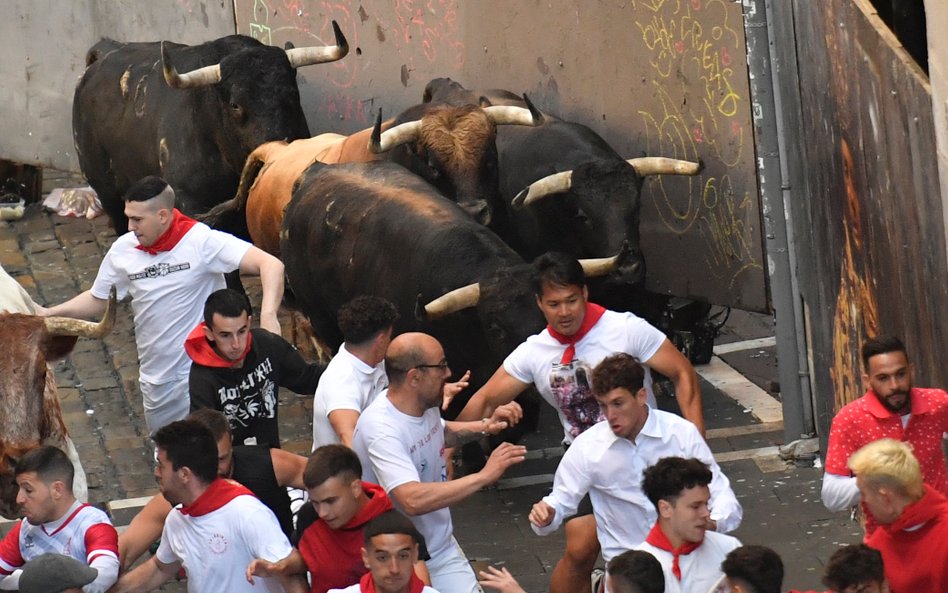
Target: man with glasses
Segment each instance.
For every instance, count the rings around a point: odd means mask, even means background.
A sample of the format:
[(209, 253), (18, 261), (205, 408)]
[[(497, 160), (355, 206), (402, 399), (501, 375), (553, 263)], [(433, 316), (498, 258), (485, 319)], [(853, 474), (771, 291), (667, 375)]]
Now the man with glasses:
[(394, 338), (386, 352), (385, 367), (389, 383), (389, 390), (374, 401), (360, 416), (353, 435), (353, 447), (363, 464), (363, 481), (379, 484), (394, 502), (396, 507), (410, 517), (426, 541), (431, 558), (428, 562), (432, 585), (436, 590), (463, 593), (479, 591), (475, 574), (455, 541), (449, 507), (498, 480), (509, 466), (523, 461), (526, 451), (525, 447), (504, 443), (496, 448), (481, 471), (448, 482), (444, 447), (455, 447), (489, 434), (494, 434), (507, 427), (507, 422), (501, 420), (511, 412), (502, 405), (490, 417), (470, 422), (443, 421), (439, 414), (445, 382), (451, 373), (441, 345), (434, 337), (420, 333), (407, 333)]

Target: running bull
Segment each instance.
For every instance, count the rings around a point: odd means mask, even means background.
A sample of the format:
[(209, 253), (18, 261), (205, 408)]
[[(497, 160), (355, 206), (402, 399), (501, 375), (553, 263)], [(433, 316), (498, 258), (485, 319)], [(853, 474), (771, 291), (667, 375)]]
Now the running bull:
[(87, 52), (85, 71), (76, 88), (73, 106), (73, 132), (79, 163), (119, 235), (128, 229), (122, 196), (132, 183), (147, 175), (161, 175), (175, 188), (179, 208), (189, 216), (203, 212), (234, 196), (242, 166), (252, 150), (266, 141), (309, 137), (309, 130), (301, 106), (296, 77), (296, 67), (342, 59), (348, 52), (347, 42), (334, 21), (335, 45), (282, 50), (241, 35), (228, 36), (193, 47), (169, 42), (123, 43), (104, 38)]
[[(317, 163), (309, 167), (299, 180), (285, 215), (281, 235), (281, 250), (288, 281), (301, 308), (310, 319), (317, 335), (335, 351), (342, 340), (334, 315), (342, 304), (360, 294), (374, 294), (391, 300), (401, 313), (395, 332), (424, 331), (438, 337), (455, 372), (472, 371), (472, 393), (491, 376), (509, 352), (545, 325), (529, 283), (532, 269), (493, 232), (474, 221), (463, 209), (439, 195), (428, 183), (393, 163), (326, 165)], [(466, 403), (458, 400), (451, 405), (455, 413)], [(614, 262), (586, 262), (596, 268)]]
[(377, 160), (388, 160), (402, 165), (434, 186), (441, 194), (458, 203), (477, 221), (487, 226), (493, 216), (489, 204), (498, 202), (497, 154), (495, 144), (496, 128), (505, 124), (536, 125), (542, 117), (532, 108), (494, 106), (484, 109), (469, 105), (455, 106), (427, 103), (409, 108), (393, 120), (382, 121), (380, 112), (375, 126), (348, 136), (326, 133), (288, 143), (279, 141), (266, 143), (256, 148), (247, 159), (235, 198), (214, 208), (202, 220), (212, 226), (223, 228), (241, 212), (245, 213), (247, 235), (255, 245), (273, 254), (279, 254), (279, 232), (284, 210), (291, 198), (293, 184), (306, 168), (314, 162), (330, 164), (371, 162)]
[(14, 480), (14, 467), (18, 458), (28, 451), (43, 444), (54, 445), (64, 450), (75, 465), (74, 492), (79, 500), (87, 502), (87, 482), (74, 445), (68, 434), (63, 420), (54, 377), (48, 364), (65, 357), (73, 348), (79, 336), (101, 338), (109, 332), (115, 317), (115, 295), (113, 291), (102, 321), (97, 324), (73, 319), (52, 317), (44, 318), (35, 316), (35, 304), (20, 284), (0, 268), (0, 333), (3, 337), (4, 347), (0, 349), (0, 515), (11, 519), (18, 516), (17, 494), (18, 488)]
[[(658, 174), (677, 174), (694, 175), (701, 171), (701, 163), (659, 158), (624, 159), (597, 134), (585, 126), (544, 113), (542, 123), (534, 128), (510, 127), (499, 130), (496, 141), (500, 171), (499, 186), (502, 201), (496, 208), (508, 210), (509, 226), (497, 229), (499, 234), (525, 258), (532, 258), (549, 250), (565, 251), (579, 258), (595, 258), (617, 253), (625, 243), (634, 255), (609, 276), (609, 282), (621, 285), (642, 285), (646, 266), (639, 247), (640, 193), (644, 176)], [(520, 97), (504, 90), (470, 91), (449, 78), (439, 78), (427, 83), (423, 100), (461, 104), (527, 106)]]

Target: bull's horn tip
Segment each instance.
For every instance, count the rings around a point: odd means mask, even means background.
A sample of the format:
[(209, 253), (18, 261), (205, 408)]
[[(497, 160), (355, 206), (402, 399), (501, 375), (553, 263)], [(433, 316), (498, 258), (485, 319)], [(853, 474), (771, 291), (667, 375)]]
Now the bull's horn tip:
[(512, 200), (511, 205), (516, 209), (523, 209), (525, 201), (529, 192), (529, 188), (525, 188), (518, 193)]
[(523, 93), (522, 97), (530, 112), (535, 124), (538, 125), (543, 122), (544, 118), (542, 113), (533, 103), (528, 97), (527, 93)]
[(335, 43), (340, 49), (344, 57), (348, 53), (349, 47), (348, 42), (339, 25), (335, 19), (331, 21), (335, 40)]

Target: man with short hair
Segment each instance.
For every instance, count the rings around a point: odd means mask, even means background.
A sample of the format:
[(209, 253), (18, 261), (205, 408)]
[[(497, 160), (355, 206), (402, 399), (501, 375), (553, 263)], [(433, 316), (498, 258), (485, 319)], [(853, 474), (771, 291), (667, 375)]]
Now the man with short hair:
[[(221, 412), (206, 408), (192, 413), (188, 418), (207, 428), (215, 438), (218, 454), (218, 476), (232, 479), (246, 487), (272, 511), (286, 536), (290, 537), (293, 530), (293, 515), (286, 487), (302, 488), (306, 458), (280, 449), (269, 449), (263, 446), (233, 445), (228, 421)], [(119, 550), (123, 569), (128, 569), (161, 535), (165, 522), (173, 506), (159, 493), (153, 497), (133, 519), (128, 527), (119, 537)]]
[(881, 553), (877, 550), (861, 543), (853, 545), (844, 546), (833, 553), (825, 567), (822, 580), (825, 585), (830, 588), (831, 593), (884, 593), (885, 589), (884, 567)]
[[(330, 589), (343, 588), (357, 583), (367, 570), (362, 558), (363, 530), (368, 522), (384, 513), (395, 512), (389, 498), (381, 487), (361, 480), (362, 466), (355, 452), (343, 445), (326, 445), (317, 449), (309, 458), (304, 474), (304, 482), (311, 502), (299, 511), (296, 533), (300, 535), (292, 553), (276, 563), (260, 559), (252, 561), (247, 568), (247, 577), (301, 574), (308, 571), (310, 575), (311, 593), (324, 593)], [(422, 578), (427, 579), (428, 573), (420, 559), (416, 568)]]
[(288, 555), (292, 549), (272, 512), (247, 489), (234, 481), (218, 477), (218, 451), (212, 432), (194, 420), (175, 421), (158, 430), (152, 437), (157, 449), (156, 475), (162, 495), (175, 507), (167, 516), (156, 555), (122, 576), (111, 593), (141, 593), (155, 589), (176, 575), (182, 566), (188, 574), (188, 592), (195, 593), (226, 592), (230, 593), (281, 592), (304, 593), (306, 588), (303, 580), (293, 577), (263, 579), (259, 588), (247, 583), (243, 571), (251, 559), (260, 558), (276, 561)]
[(457, 446), (500, 431), (507, 427), (507, 422), (499, 419), (510, 416), (510, 408), (496, 409), (492, 417), (473, 422), (442, 421), (439, 412), (444, 396), (445, 381), (451, 374), (442, 346), (434, 337), (420, 333), (405, 333), (393, 339), (386, 354), (385, 367), (389, 383), (388, 391), (376, 399), (360, 416), (353, 435), (353, 446), (363, 466), (363, 481), (380, 484), (403, 513), (410, 517), (424, 538), (431, 558), (428, 567), (434, 587), (445, 592), (462, 593), (479, 591), (472, 568), (454, 539), (450, 507), (499, 479), (509, 466), (523, 461), (526, 451), (524, 447), (503, 443), (493, 453), (481, 471), (446, 482), (447, 471), (443, 448)]
[[(942, 442), (943, 435), (948, 429), (948, 393), (939, 389), (913, 387), (914, 366), (909, 362), (904, 344), (896, 337), (881, 337), (868, 340), (861, 349), (864, 367), (863, 382), (868, 386), (866, 394), (843, 407), (833, 419), (830, 431), (822, 489), (822, 502), (831, 511), (846, 510), (860, 502), (856, 480), (846, 463), (853, 453), (872, 441), (883, 438), (893, 438), (910, 444), (921, 466), (924, 482), (943, 494), (948, 494), (948, 476)], [(865, 512), (866, 541), (877, 528), (876, 518)]]
[(611, 593), (665, 593), (665, 577), (660, 562), (652, 555), (647, 552), (636, 550), (630, 550), (613, 557), (606, 565), (606, 589)]
[(144, 403), (145, 420), (150, 433), (172, 421), (185, 418), (189, 411), (188, 378), (190, 362), (183, 348), (188, 333), (200, 321), (203, 304), (210, 293), (225, 286), (224, 274), (238, 270), (243, 273), (259, 275), (263, 291), (260, 325), (279, 335), (280, 329), (277, 314), (284, 290), (284, 267), (279, 260), (246, 242), (190, 219), (176, 209), (174, 190), (161, 177), (149, 176), (138, 181), (123, 195), (130, 231), (115, 240), (102, 262), (92, 287), (66, 302), (50, 308), (37, 307), (37, 314), (90, 318), (103, 314), (111, 287), (115, 286), (119, 299), (131, 295), (139, 363), (139, 383)]
[(314, 392), (326, 365), (305, 362), (297, 350), (281, 337), (262, 328), (251, 328), (251, 305), (245, 294), (226, 288), (211, 293), (204, 305), (204, 319), (189, 335), (184, 346), (192, 362), (189, 378), (191, 411), (208, 408), (222, 412), (230, 423), (232, 437), (237, 445), (257, 445), (280, 448), (278, 415), (278, 387), (285, 387), (300, 395)]
[(725, 575), (727, 584), (731, 593), (781, 593), (784, 573), (783, 561), (776, 552), (768, 547), (757, 545), (745, 545), (732, 550), (727, 555), (721, 565), (721, 570)]
[[(392, 339), (395, 322), (398, 318), (397, 308), (385, 298), (363, 294), (354, 298), (342, 306), (338, 313), (338, 322), (344, 341), (321, 377), (314, 397), (313, 416), (313, 450), (323, 445), (334, 444), (352, 445), (352, 434), (359, 416), (388, 386), (384, 363), (385, 353)], [(445, 384), (445, 398), (448, 400), (468, 386), (471, 371), (467, 371), (459, 381)]]
[(389, 512), (372, 519), (366, 526), (364, 532), (362, 554), (364, 564), (368, 571), (361, 579), (359, 583), (343, 589), (333, 589), (329, 593), (439, 593), (434, 589), (425, 585), (415, 573), (413, 567), (419, 556), (419, 546), (418, 533), (410, 521), (398, 512)]
[(919, 462), (913, 455), (911, 447), (903, 442), (887, 438), (874, 441), (860, 449), (849, 458), (849, 467), (855, 475), (862, 502), (880, 525), (865, 543), (881, 552), (885, 576), (892, 593), (942, 593), (948, 590), (948, 499), (931, 486), (924, 483)]
[(712, 523), (708, 506), (712, 473), (708, 466), (697, 458), (665, 457), (645, 470), (641, 488), (657, 510), (658, 518), (644, 541), (635, 548), (655, 555), (663, 567), (666, 593), (687, 593), (695, 591), (709, 591), (722, 578), (722, 562), (728, 553), (742, 544), (735, 537), (708, 530)]
[(119, 572), (117, 533), (106, 514), (99, 509), (78, 501), (73, 494), (74, 466), (63, 451), (51, 446), (42, 446), (26, 453), (16, 462), (15, 479), (19, 489), (16, 502), (21, 506), (25, 518), (16, 523), (0, 543), (0, 576), (10, 575), (17, 569), (42, 555), (51, 553), (69, 556), (98, 570), (96, 578), (83, 587), (84, 593), (102, 593), (115, 583)]
[[(665, 578), (661, 564), (651, 553), (638, 550), (629, 550), (613, 558), (607, 563), (605, 577), (606, 581), (605, 590), (611, 593), (665, 593)], [(483, 586), (496, 590), (500, 593), (526, 593), (506, 567), (498, 569), (489, 565), (485, 571), (481, 571), (479, 583)]]
[(385, 298), (370, 295), (356, 296), (340, 308), (337, 319), (344, 341), (324, 372), (315, 391), (313, 410), (313, 450), (324, 445), (340, 443), (347, 446), (352, 445), (352, 433), (360, 414), (388, 385), (383, 362), (386, 350), (391, 340), (394, 324), (398, 317), (397, 308)]
[[(652, 387), (651, 368), (672, 379), (682, 414), (703, 433), (704, 425), (700, 391), (697, 376), (691, 364), (660, 331), (632, 313), (621, 313), (607, 310), (589, 301), (585, 275), (580, 263), (569, 255), (551, 252), (540, 256), (534, 262), (533, 287), (539, 308), (548, 322), (547, 328), (515, 349), (485, 385), (474, 394), (459, 416), (458, 420), (475, 420), (489, 415), (495, 407), (512, 401), (531, 385), (557, 410), (564, 432), (564, 444), (568, 446), (578, 435), (601, 420), (600, 410), (591, 390), (589, 378), (593, 368), (605, 357), (616, 352), (628, 353), (646, 366), (645, 393), (649, 406), (657, 407)], [(589, 591), (590, 575), (599, 552), (594, 519), (588, 504), (584, 503), (579, 509), (579, 515), (568, 522), (566, 529), (566, 551), (552, 574), (551, 593), (578, 593)]]
[(708, 528), (724, 533), (737, 529), (742, 517), (742, 509), (724, 476), (694, 424), (674, 414), (651, 408), (647, 403), (643, 368), (631, 355), (619, 353), (604, 358), (592, 372), (592, 388), (606, 418), (579, 435), (566, 452), (556, 470), (552, 492), (533, 506), (528, 519), (537, 535), (547, 535), (559, 527), (565, 517), (571, 516), (586, 493), (591, 497), (603, 558), (607, 561), (626, 550), (635, 548), (645, 540), (657, 517), (657, 508), (648, 502), (641, 482), (646, 468), (669, 456), (696, 458), (710, 468), (710, 510), (708, 516)]

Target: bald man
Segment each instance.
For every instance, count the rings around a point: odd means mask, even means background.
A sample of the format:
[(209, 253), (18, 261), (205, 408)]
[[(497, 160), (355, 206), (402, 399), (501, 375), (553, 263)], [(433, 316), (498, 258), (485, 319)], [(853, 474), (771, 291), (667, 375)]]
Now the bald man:
[(421, 333), (407, 333), (394, 338), (386, 351), (385, 366), (389, 387), (359, 417), (353, 436), (353, 446), (363, 466), (363, 480), (381, 485), (400, 510), (410, 517), (426, 541), (431, 558), (428, 563), (432, 585), (436, 590), (463, 593), (480, 591), (476, 577), (453, 537), (453, 527), (449, 507), (498, 480), (509, 466), (523, 461), (526, 451), (525, 447), (504, 443), (497, 447), (481, 471), (449, 482), (443, 452), (446, 447), (455, 447), (505, 429), (512, 410), (501, 405), (490, 417), (470, 422), (443, 421), (439, 413), (445, 383), (451, 372), (441, 344), (434, 337)]

